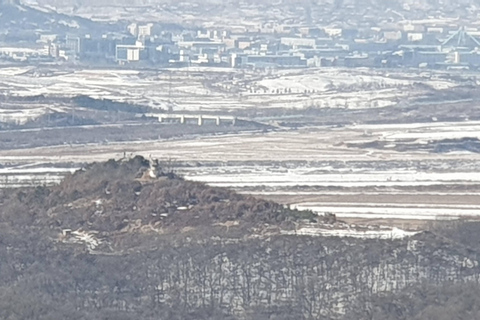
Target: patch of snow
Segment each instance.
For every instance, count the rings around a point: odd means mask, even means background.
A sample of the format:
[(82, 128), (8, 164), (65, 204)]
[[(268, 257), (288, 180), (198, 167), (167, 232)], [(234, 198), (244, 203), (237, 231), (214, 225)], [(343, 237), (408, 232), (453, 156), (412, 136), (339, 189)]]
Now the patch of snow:
[(97, 239), (92, 233), (89, 233), (85, 231), (78, 230), (76, 231), (72, 231), (71, 234), (75, 237), (77, 241), (84, 243), (88, 248), (90, 250), (94, 250), (101, 244), (101, 240)]
[(320, 214), (327, 212), (335, 214), (338, 218), (355, 218), (388, 219), (426, 220), (438, 220), (465, 217), (480, 217), (480, 211), (476, 208), (464, 208), (460, 206), (457, 208), (453, 206), (441, 208), (427, 205), (415, 207), (408, 207), (380, 205), (376, 206), (363, 206), (359, 204), (340, 206), (332, 206), (328, 203), (324, 205), (318, 204), (307, 204), (296, 204), (291, 206), (300, 210), (311, 210)]
[(369, 230), (363, 230), (355, 228), (339, 229), (334, 228), (330, 229), (325, 229), (320, 227), (312, 226), (305, 226), (295, 231), (282, 231), (281, 234), (294, 235), (319, 236), (330, 237), (346, 237), (366, 239), (401, 239), (413, 236), (419, 232), (406, 231), (398, 228), (385, 229)]

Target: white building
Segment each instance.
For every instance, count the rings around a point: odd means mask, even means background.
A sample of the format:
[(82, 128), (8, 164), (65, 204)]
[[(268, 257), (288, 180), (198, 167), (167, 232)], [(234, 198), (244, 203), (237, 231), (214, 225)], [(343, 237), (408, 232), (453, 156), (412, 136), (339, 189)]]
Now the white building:
[(307, 38), (287, 37), (282, 37), (281, 40), (281, 44), (293, 47), (309, 47), (314, 48), (316, 45), (316, 40), (312, 38)]
[(138, 25), (135, 23), (133, 23), (127, 26), (127, 28), (129, 33), (134, 36), (138, 36)]
[(141, 37), (145, 37), (152, 36), (153, 34), (153, 24), (151, 23), (148, 24), (139, 26), (138, 29), (138, 36)]

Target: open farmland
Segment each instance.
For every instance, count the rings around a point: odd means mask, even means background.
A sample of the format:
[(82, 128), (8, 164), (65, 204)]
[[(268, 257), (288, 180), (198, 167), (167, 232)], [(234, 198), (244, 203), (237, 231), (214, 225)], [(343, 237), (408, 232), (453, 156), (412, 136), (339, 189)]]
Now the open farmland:
[[(32, 97), (42, 95), (48, 97), (66, 97), (85, 96), (172, 110), (176, 112), (193, 112), (234, 113), (248, 117), (280, 115), (308, 108), (333, 109), (364, 109), (388, 107), (403, 103), (446, 101), (455, 101), (472, 97), (458, 94), (450, 94), (450, 90), (470, 84), (477, 80), (467, 75), (453, 78), (446, 74), (434, 72), (411, 72), (375, 71), (363, 69), (348, 70), (327, 68), (302, 70), (286, 70), (266, 72), (243, 71), (217, 68), (191, 68), (162, 70), (158, 71), (146, 70), (141, 71), (112, 69), (84, 70), (79, 69), (51, 70), (47, 68), (0, 68), (0, 89), (3, 97)], [(0, 121), (24, 123), (42, 115), (39, 106), (28, 106), (5, 104), (0, 109)], [(59, 112), (68, 112), (63, 106), (50, 106)], [(43, 106), (44, 114), (50, 109)]]
[[(480, 218), (480, 163), (480, 112), (476, 75), (455, 73), (353, 69), (334, 69), (284, 70), (260, 72), (213, 68), (191, 68), (171, 70), (50, 70), (34, 68), (2, 68), (0, 72), (0, 84), (3, 95), (0, 117), (4, 123), (15, 122), (17, 127), (4, 129), (0, 143), (0, 159), (5, 171), (0, 173), (5, 185), (55, 184), (69, 169), (81, 167), (84, 163), (142, 155), (148, 158), (157, 158), (189, 179), (270, 199), (302, 209), (312, 209), (320, 214), (333, 213), (343, 219), (365, 223), (393, 223), (416, 229), (421, 221)], [(160, 124), (154, 119), (141, 119), (142, 110), (155, 111), (183, 114), (233, 115), (246, 120), (243, 128), (227, 126), (197, 126), (193, 124)], [(89, 103), (97, 103), (108, 98), (107, 109), (94, 109)], [(90, 97), (77, 104), (70, 103), (78, 96)], [(54, 124), (54, 115), (62, 121)], [(41, 168), (49, 168), (42, 177)]]
[(178, 172), (185, 175), (189, 180), (202, 181), (214, 186), (227, 187), (241, 192), (260, 196), (304, 209), (311, 209), (321, 214), (327, 212), (334, 213), (341, 218), (375, 223), (401, 220), (404, 228), (417, 226), (416, 220), (457, 219), (461, 218), (480, 219), (480, 156), (475, 148), (480, 137), (480, 122), (466, 121), (456, 123), (438, 122), (409, 124), (355, 125), (340, 127), (312, 127), (295, 130), (250, 133), (169, 140), (47, 147), (0, 151), (2, 163), (35, 164), (77, 164), (114, 158), (119, 159), (125, 155), (138, 154), (163, 160), (174, 159), (169, 164)]

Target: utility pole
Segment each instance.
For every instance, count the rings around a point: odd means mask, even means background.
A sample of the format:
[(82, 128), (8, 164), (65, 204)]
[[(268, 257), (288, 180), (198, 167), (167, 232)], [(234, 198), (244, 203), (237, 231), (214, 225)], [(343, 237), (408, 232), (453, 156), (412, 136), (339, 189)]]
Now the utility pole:
[(169, 77), (168, 80), (168, 113), (171, 113), (173, 110), (172, 93), (172, 72), (170, 69), (168, 72)]
[(75, 121), (75, 108), (76, 108), (75, 104), (73, 104), (72, 113), (72, 125), (74, 125)]
[(171, 102), (172, 86), (172, 74), (170, 70), (169, 72), (169, 90), (168, 92), (169, 102)]

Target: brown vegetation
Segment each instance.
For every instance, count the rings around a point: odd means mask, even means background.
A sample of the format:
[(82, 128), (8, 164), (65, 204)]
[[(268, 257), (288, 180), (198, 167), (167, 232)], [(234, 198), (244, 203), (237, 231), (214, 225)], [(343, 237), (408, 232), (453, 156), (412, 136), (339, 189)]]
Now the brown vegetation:
[[(480, 280), (479, 251), (466, 245), (469, 238), (478, 233), (479, 223), (468, 227), (452, 226), (406, 239), (391, 241), (325, 237), (289, 236), (278, 233), (264, 234), (256, 231), (269, 226), (285, 228), (296, 220), (315, 217), (309, 212), (290, 211), (275, 203), (237, 194), (229, 190), (208, 187), (202, 184), (185, 181), (157, 162), (151, 163), (140, 157), (93, 164), (66, 178), (62, 184), (57, 187), (2, 191), (0, 227), (0, 319), (302, 319), (430, 319), (439, 313), (450, 316), (444, 306), (460, 306), (465, 312), (452, 307), (464, 320), (478, 313), (476, 300), (469, 295), (454, 297), (462, 291), (475, 293)], [(458, 287), (448, 288), (447, 283), (457, 283)]]
[(277, 224), (299, 219), (317, 220), (313, 213), (287, 209), (276, 203), (238, 194), (227, 189), (208, 187), (202, 183), (186, 181), (169, 171), (167, 163), (164, 168), (157, 162), (153, 164), (141, 157), (137, 157), (118, 161), (112, 160), (105, 163), (95, 163), (65, 178), (59, 186), (49, 188), (41, 187), (31, 190), (6, 191), (5, 208), (13, 207), (2, 217), (15, 220), (22, 217), (30, 224), (52, 228), (88, 229), (103, 232), (120, 231), (132, 223), (155, 226), (165, 232), (170, 232), (188, 227), (210, 226), (229, 221), (239, 221), (239, 226), (246, 228), (258, 227), (264, 224)]

